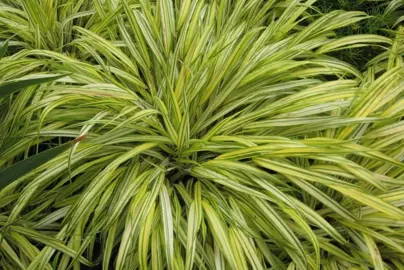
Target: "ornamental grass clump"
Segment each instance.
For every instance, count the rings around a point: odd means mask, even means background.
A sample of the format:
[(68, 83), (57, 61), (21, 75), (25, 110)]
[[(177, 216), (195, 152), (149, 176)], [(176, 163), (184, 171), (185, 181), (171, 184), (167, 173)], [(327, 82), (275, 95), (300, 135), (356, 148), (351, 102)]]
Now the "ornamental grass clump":
[[(184, 0), (60, 1), (3, 0), (0, 6), (0, 36), (4, 53), (0, 65), (0, 269), (87, 269), (96, 265), (105, 269), (404, 269), (404, 131), (403, 75), (404, 29), (398, 26), (384, 36), (367, 34), (338, 37), (335, 30), (369, 19), (364, 12), (333, 11), (322, 15), (313, 12), (314, 0), (226, 0), (214, 1)], [(362, 70), (332, 56), (334, 51), (369, 46), (381, 48), (382, 52)], [(12, 91), (8, 88), (16, 83), (26, 88)]]

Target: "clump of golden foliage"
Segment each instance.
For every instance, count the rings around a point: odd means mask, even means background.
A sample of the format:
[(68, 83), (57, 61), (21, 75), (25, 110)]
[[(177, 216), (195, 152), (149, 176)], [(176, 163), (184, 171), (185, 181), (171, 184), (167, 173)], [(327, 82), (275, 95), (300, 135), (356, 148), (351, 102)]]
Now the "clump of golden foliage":
[[(338, 11), (322, 14), (314, 7), (314, 0), (1, 0), (0, 8), (0, 154), (0, 269), (85, 269), (97, 265), (105, 269), (329, 269), (404, 269), (404, 72), (403, 68), (404, 30), (401, 17), (382, 35), (336, 36), (334, 31), (368, 19), (367, 13)], [(334, 52), (363, 46), (372, 47), (381, 51), (363, 70), (336, 58)], [(385, 14), (400, 11), (400, 1), (385, 2)]]

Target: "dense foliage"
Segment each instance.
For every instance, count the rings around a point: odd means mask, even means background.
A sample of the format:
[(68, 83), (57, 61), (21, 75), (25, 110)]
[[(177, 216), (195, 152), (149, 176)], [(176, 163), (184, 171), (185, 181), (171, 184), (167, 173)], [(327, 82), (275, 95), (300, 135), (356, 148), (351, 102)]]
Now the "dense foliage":
[[(377, 6), (395, 17), (376, 32), (356, 34), (345, 30), (370, 20), (365, 11), (320, 10), (315, 0), (60, 0), (3, 0), (0, 4), (0, 39), (4, 41), (0, 50), (0, 138), (0, 214), (0, 269), (80, 269), (97, 266), (110, 269), (404, 269), (404, 72), (403, 68), (404, 27), (400, 26), (402, 1), (385, 1)], [(363, 67), (341, 57), (346, 51), (356, 48), (377, 49), (378, 54)], [(17, 90), (15, 83), (26, 88)]]

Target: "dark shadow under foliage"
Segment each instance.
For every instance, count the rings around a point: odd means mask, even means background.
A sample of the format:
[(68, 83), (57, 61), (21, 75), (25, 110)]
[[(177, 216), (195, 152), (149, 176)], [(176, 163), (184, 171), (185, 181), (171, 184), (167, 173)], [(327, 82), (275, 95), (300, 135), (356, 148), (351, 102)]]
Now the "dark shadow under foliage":
[[(390, 1), (351, 0), (318, 0), (315, 5), (321, 13), (327, 13), (335, 10), (356, 11), (362, 11), (366, 13), (371, 17), (368, 19), (337, 30), (336, 33), (338, 37), (348, 36), (358, 34), (376, 34), (384, 36), (389, 35), (388, 32), (392, 31), (394, 23), (400, 16), (404, 14), (403, 8), (388, 15), (384, 14)], [(333, 53), (334, 56), (359, 68), (363, 69), (369, 60), (378, 55), (384, 49), (374, 46), (367, 46), (369, 47), (354, 48)]]

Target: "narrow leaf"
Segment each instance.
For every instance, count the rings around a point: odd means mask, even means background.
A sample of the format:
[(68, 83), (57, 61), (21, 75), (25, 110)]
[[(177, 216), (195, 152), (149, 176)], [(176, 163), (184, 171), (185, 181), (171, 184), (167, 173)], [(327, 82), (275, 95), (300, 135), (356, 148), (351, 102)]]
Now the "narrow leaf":
[(30, 79), (11, 82), (1, 85), (0, 86), (0, 98), (7, 96), (11, 94), (29, 86), (41, 84), (46, 82), (50, 82), (66, 76), (67, 75), (57, 75), (55, 76), (49, 76)]

